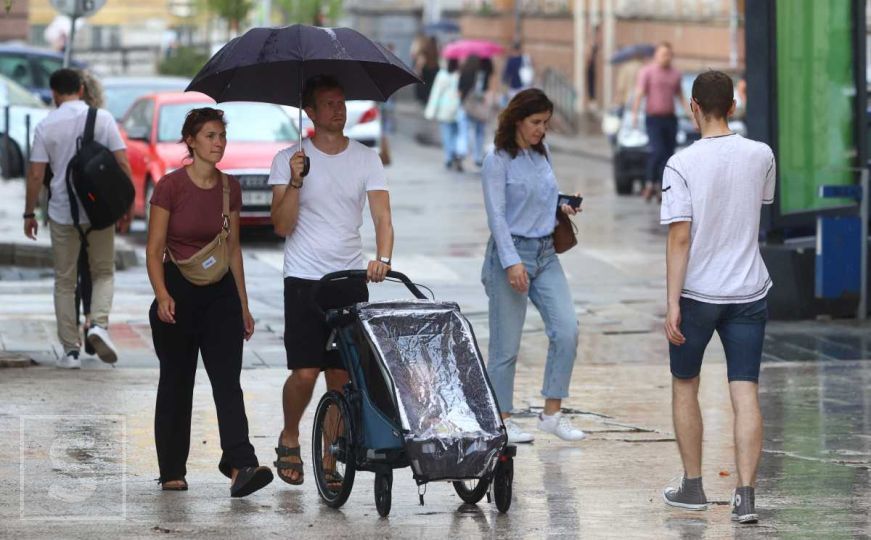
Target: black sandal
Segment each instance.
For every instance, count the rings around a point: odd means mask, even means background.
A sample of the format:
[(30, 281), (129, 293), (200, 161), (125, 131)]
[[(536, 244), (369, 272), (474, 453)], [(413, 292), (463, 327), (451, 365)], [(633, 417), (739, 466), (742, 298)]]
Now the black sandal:
[[(278, 474), (279, 478), (291, 485), (302, 485), (304, 481), (304, 474), (303, 465), (300, 454), (300, 447), (287, 447), (279, 443), (275, 450), (279, 459), (273, 462)], [(298, 473), (298, 477), (295, 481), (281, 473), (283, 471), (294, 471)], [(299, 462), (280, 461), (284, 457), (294, 457), (299, 458)]]
[[(185, 479), (183, 477), (182, 479), (170, 480), (166, 480), (160, 481), (161, 485), (161, 489), (164, 491), (188, 491), (188, 485)], [(170, 482), (181, 482), (181, 485), (171, 486), (166, 486)]]
[(239, 469), (230, 490), (231, 497), (244, 497), (268, 485), (273, 479), (273, 472), (266, 466), (252, 466)]

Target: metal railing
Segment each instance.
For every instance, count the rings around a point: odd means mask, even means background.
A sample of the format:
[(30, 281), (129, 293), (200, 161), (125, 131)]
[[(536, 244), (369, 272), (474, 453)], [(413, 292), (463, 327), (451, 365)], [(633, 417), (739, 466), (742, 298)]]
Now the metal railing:
[(563, 74), (551, 68), (546, 68), (543, 73), (541, 79), (541, 87), (554, 104), (555, 110), (571, 127), (574, 131), (578, 129), (578, 116), (576, 112), (576, 107), (578, 96), (574, 87)]

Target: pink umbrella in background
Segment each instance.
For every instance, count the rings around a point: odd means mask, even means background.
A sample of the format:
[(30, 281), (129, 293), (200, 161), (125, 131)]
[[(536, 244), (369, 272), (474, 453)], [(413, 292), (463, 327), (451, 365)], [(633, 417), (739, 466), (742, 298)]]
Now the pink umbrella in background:
[(464, 59), (473, 55), (483, 58), (489, 58), (504, 53), (504, 47), (496, 43), (486, 40), (465, 39), (451, 42), (443, 48), (442, 57), (449, 59)]

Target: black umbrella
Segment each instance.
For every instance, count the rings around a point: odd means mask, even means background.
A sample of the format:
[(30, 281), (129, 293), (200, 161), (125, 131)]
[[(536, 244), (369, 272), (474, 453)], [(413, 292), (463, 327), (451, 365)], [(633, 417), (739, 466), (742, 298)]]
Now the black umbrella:
[(412, 70), (386, 48), (350, 28), (325, 28), (297, 24), (279, 28), (254, 28), (229, 42), (209, 60), (185, 90), (205, 93), (219, 102), (234, 101), (259, 101), (300, 107), (300, 128), (302, 91), (305, 79), (317, 75), (331, 75), (342, 85), (347, 99), (384, 101), (398, 89), (409, 84), (422, 82)]

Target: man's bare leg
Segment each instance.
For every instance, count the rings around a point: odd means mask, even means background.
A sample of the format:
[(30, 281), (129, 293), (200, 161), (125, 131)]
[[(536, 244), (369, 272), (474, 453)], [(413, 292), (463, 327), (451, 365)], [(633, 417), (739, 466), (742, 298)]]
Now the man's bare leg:
[[(283, 399), (284, 425), (280, 437), (280, 444), (289, 448), (295, 448), (300, 446), (299, 439), (299, 424), (302, 416), (311, 399), (316, 382), (320, 372), (319, 368), (294, 369), (286, 381), (283, 390)], [(295, 471), (285, 470), (278, 470), (279, 474), (290, 480), (296, 481), (301, 475)], [(301, 462), (296, 456), (279, 458), (280, 461)]]
[(761, 412), (758, 399), (758, 383), (746, 381), (735, 381), (729, 383), (730, 392), (734, 414), (734, 429), (735, 455), (738, 478), (737, 487), (748, 486), (755, 487), (758, 467), (762, 449), (763, 426)]
[(673, 415), (673, 420), (677, 441), (686, 477), (692, 479), (701, 477), (703, 425), (698, 399), (699, 377), (691, 379), (679, 379), (673, 377), (673, 397), (672, 401)]

